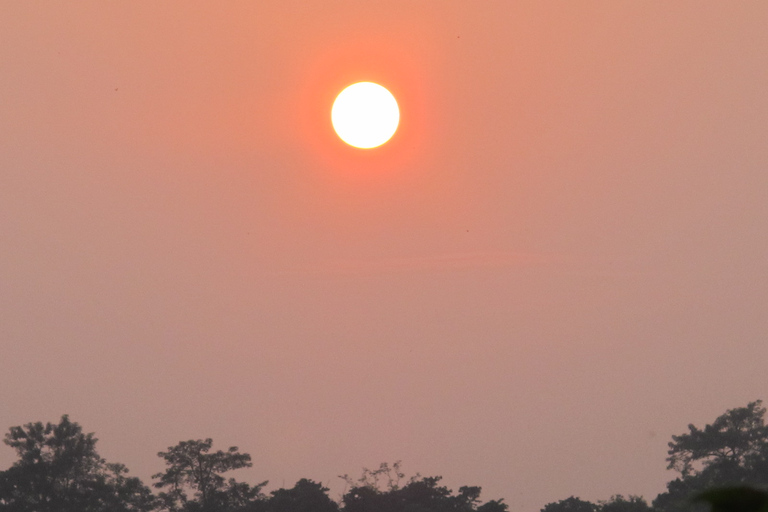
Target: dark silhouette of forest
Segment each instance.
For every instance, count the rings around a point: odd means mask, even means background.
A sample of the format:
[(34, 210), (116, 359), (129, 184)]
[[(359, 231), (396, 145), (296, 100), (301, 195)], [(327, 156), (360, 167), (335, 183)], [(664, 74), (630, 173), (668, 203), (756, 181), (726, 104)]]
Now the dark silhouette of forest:
[[(441, 484), (441, 477), (404, 476), (399, 463), (384, 463), (374, 470), (364, 469), (360, 478), (342, 477), (347, 483), (346, 491), (338, 501), (332, 500), (323, 484), (302, 478), (292, 487), (263, 492), (267, 482), (252, 484), (224, 476), (230, 471), (251, 466), (251, 456), (235, 447), (214, 451), (212, 439), (183, 441), (157, 454), (165, 461), (165, 470), (153, 476), (150, 486), (130, 475), (123, 464), (106, 462), (96, 451), (97, 438), (64, 415), (57, 424), (36, 422), (10, 428), (3, 441), (16, 451), (18, 458), (9, 469), (0, 472), (0, 512), (430, 512), (506, 512), (509, 506), (501, 499), (480, 501), (481, 487), (464, 485), (455, 492)], [(650, 504), (642, 497), (617, 495), (595, 504), (573, 496), (544, 505), (540, 512), (684, 512), (710, 509), (714, 512), (768, 512), (768, 430), (764, 418), (766, 410), (758, 399), (744, 407), (729, 410), (701, 430), (690, 424), (687, 432), (672, 437), (667, 458), (668, 468), (678, 474)]]

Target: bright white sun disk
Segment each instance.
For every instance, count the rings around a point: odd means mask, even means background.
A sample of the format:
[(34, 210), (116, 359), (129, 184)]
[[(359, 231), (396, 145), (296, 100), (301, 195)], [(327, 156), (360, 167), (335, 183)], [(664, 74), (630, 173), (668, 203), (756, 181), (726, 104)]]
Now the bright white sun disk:
[(337, 97), (333, 105), (331, 115), (334, 130), (343, 141), (352, 146), (365, 149), (376, 147), (385, 143), (394, 135), (399, 123), (399, 107), (393, 95), (385, 88), (380, 85), (370, 82), (359, 82), (345, 88)]

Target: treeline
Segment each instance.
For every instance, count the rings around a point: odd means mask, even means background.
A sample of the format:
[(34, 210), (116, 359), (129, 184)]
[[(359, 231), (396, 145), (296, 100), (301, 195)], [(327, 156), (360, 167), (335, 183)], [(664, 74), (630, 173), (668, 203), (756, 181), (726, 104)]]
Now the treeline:
[[(507, 512), (509, 506), (501, 499), (481, 502), (481, 487), (463, 486), (455, 492), (440, 484), (441, 478), (416, 476), (406, 479), (398, 463), (383, 463), (375, 470), (364, 469), (361, 477), (354, 479), (344, 475), (348, 488), (339, 501), (331, 499), (325, 486), (308, 479), (301, 479), (293, 487), (263, 492), (267, 482), (252, 484), (224, 476), (230, 471), (251, 466), (251, 456), (235, 447), (214, 451), (212, 439), (183, 441), (158, 454), (165, 462), (166, 470), (153, 476), (152, 489), (138, 478), (129, 476), (125, 465), (105, 461), (96, 450), (96, 438), (64, 415), (58, 424), (36, 422), (10, 428), (3, 441), (17, 452), (18, 459), (9, 469), (0, 472), (0, 512)], [(679, 474), (650, 504), (642, 497), (617, 495), (595, 504), (573, 496), (544, 506), (540, 512), (688, 512), (709, 503), (716, 512), (768, 512), (768, 495), (759, 490), (768, 488), (768, 428), (763, 420), (766, 410), (758, 399), (745, 407), (729, 410), (703, 429), (690, 425), (687, 432), (671, 438), (667, 459), (668, 467)]]
[(768, 429), (764, 420), (766, 410), (762, 405), (762, 401), (758, 400), (744, 407), (728, 410), (711, 424), (700, 429), (690, 424), (686, 433), (672, 437), (668, 445), (667, 469), (675, 470), (679, 476), (666, 484), (667, 490), (659, 495), (649, 505), (643, 497), (617, 495), (606, 501), (594, 503), (573, 496), (564, 500), (547, 504), (540, 512), (684, 512), (712, 510), (716, 512), (768, 512), (768, 495), (763, 491), (768, 490)]

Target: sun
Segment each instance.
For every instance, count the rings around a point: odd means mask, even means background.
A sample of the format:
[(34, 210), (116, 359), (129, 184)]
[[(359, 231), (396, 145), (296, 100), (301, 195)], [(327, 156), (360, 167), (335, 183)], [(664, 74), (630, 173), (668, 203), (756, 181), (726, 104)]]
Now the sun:
[(332, 124), (335, 131), (344, 142), (357, 148), (368, 149), (379, 146), (387, 142), (396, 132), (399, 122), (400, 114), (397, 102), (393, 95), (384, 87), (378, 84), (370, 82), (358, 82), (347, 87), (341, 91), (334, 102), (331, 113)]

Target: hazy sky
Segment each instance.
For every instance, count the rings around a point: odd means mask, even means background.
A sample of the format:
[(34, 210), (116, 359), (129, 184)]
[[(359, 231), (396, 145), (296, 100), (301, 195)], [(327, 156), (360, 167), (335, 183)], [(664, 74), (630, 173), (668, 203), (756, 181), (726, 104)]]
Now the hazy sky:
[[(184, 439), (211, 437), (220, 448), (236, 445), (254, 457), (254, 467), (238, 477), (287, 487), (303, 476), (343, 489), (336, 476), (400, 459), (408, 474), (443, 475), (447, 486), (481, 485), (486, 499), (504, 497), (513, 511), (536, 512), (546, 503), (575, 495), (595, 501), (617, 493), (655, 496), (673, 476), (664, 463), (669, 437), (768, 394), (768, 1), (339, 1), (335, 0), (22, 2), (0, 1), (0, 429), (67, 414), (98, 436), (100, 453), (145, 479), (163, 467), (156, 453)], [(364, 79), (390, 88), (401, 104), (402, 127), (387, 146), (368, 152), (347, 148), (330, 130), (330, 104), (342, 87)], [(0, 445), (0, 469), (14, 461), (12, 449)]]

